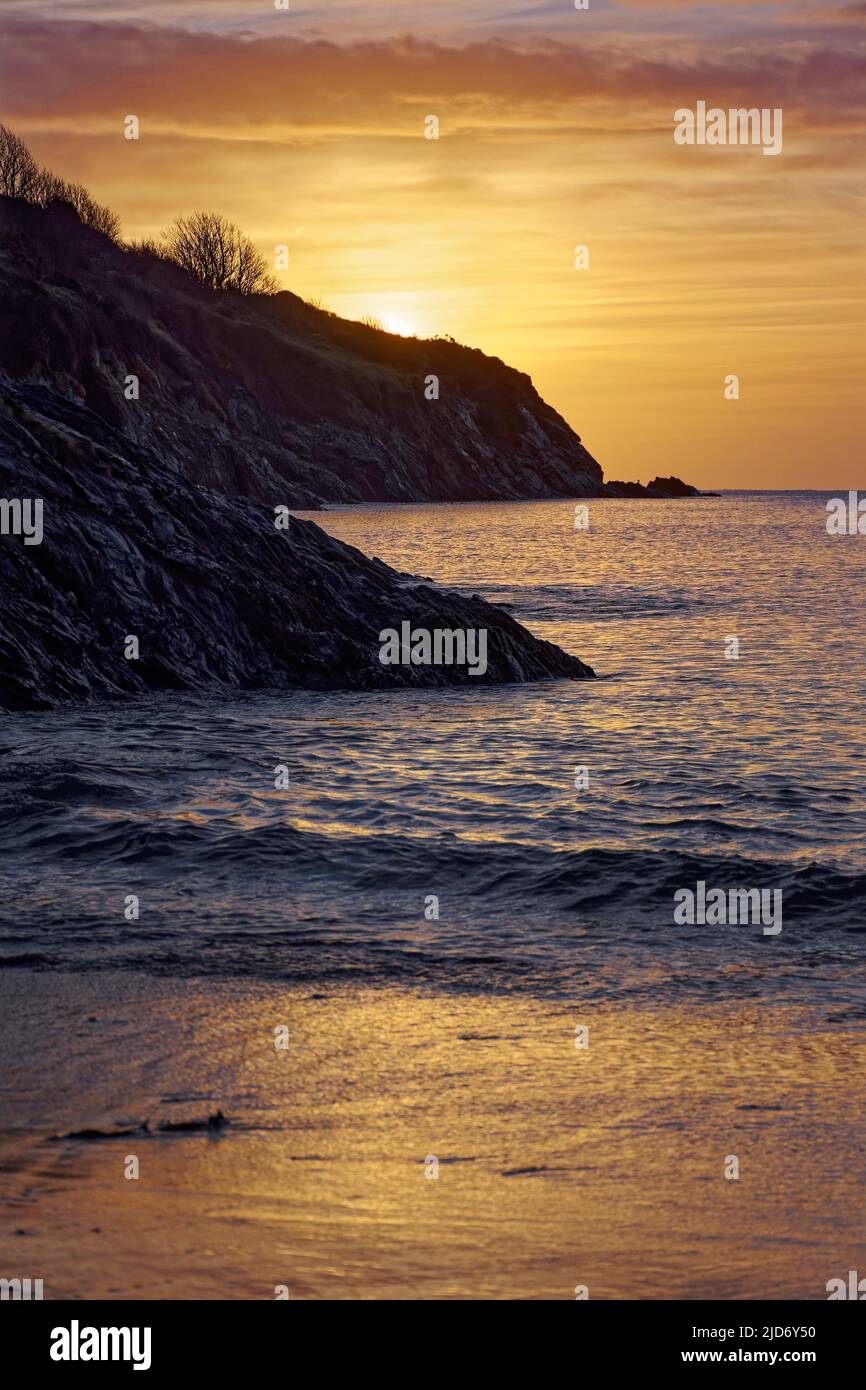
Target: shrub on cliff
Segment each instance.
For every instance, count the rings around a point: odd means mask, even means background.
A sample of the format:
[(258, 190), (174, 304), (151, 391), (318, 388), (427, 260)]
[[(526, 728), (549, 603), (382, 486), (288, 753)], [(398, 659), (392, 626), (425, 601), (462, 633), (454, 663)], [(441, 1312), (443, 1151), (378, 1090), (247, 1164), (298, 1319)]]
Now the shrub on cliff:
[(44, 208), (56, 202), (67, 203), (73, 207), (83, 225), (99, 232), (118, 242), (120, 234), (120, 224), (118, 216), (106, 206), (98, 204), (82, 184), (69, 182), (39, 166), (25, 142), (4, 125), (0, 124), (0, 194), (25, 201)]
[(218, 290), (233, 289), (243, 294), (272, 293), (278, 288), (265, 259), (252, 242), (238, 227), (219, 214), (207, 212), (196, 212), (187, 217), (179, 217), (163, 236), (163, 254), (183, 268), (202, 285)]

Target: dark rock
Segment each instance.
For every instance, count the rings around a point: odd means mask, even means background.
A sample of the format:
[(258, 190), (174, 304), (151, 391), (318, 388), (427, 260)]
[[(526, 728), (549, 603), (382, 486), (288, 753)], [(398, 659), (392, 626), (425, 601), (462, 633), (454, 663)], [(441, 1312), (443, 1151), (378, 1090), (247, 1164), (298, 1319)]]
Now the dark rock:
[(700, 495), (699, 490), (692, 486), (685, 483), (680, 479), (674, 476), (664, 477), (657, 476), (649, 481), (648, 490), (663, 496), (677, 497), (694, 496)]
[(220, 1109), (205, 1118), (182, 1121), (168, 1121), (158, 1124), (155, 1131), (151, 1130), (147, 1120), (133, 1127), (119, 1127), (113, 1130), (105, 1130), (88, 1128), (51, 1137), (52, 1142), (68, 1141), (87, 1142), (111, 1141), (123, 1138), (152, 1138), (157, 1133), (190, 1133), (203, 1132), (212, 1134), (221, 1132), (231, 1124)]
[(199, 1132), (203, 1131), (211, 1133), (218, 1132), (229, 1126), (229, 1122), (220, 1109), (205, 1119), (195, 1119), (187, 1121), (168, 1121), (160, 1123), (156, 1128), (161, 1132)]
[(617, 498), (657, 498), (706, 497), (719, 496), (714, 493), (705, 493), (673, 476), (663, 478), (658, 476), (645, 485), (635, 482), (626, 482), (614, 480), (603, 483), (602, 496)]
[(643, 497), (647, 495), (645, 486), (639, 483), (611, 480), (604, 483), (603, 495), (607, 497), (619, 498), (636, 497)]
[[(551, 644), (534, 638), (501, 608), (407, 576), (332, 538), (311, 522), (291, 517), (287, 531), (276, 531), (272, 507), (191, 484), (169, 460), (44, 385), (12, 383), (0, 374), (0, 497), (43, 499), (43, 543), (29, 546), (17, 535), (0, 536), (0, 708), (49, 708), (68, 701), (141, 694), (158, 689), (384, 688), (592, 677), (592, 669)], [(383, 666), (379, 660), (379, 632), (405, 622), (421, 628), (487, 629), (487, 668), (483, 675), (471, 675), (465, 666)], [(138, 637), (141, 659), (124, 659), (125, 636)]]
[(89, 1142), (97, 1142), (114, 1140), (124, 1138), (141, 1137), (149, 1134), (149, 1128), (147, 1122), (143, 1122), (140, 1126), (121, 1128), (109, 1131), (91, 1128), (84, 1129), (50, 1137), (50, 1142), (72, 1141)]

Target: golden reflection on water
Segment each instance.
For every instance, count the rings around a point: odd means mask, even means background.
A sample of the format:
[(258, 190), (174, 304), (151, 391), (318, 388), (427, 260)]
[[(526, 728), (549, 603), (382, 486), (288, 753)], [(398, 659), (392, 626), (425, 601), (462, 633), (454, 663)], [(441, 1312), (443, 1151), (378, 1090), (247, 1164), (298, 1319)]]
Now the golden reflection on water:
[[(397, 988), (308, 990), (118, 977), (35, 976), (3, 1008), (5, 1066), (12, 1091), (34, 1097), (7, 1154), (2, 1223), (5, 1261), (16, 1229), (25, 1229), (12, 1254), (45, 1279), (46, 1297), (270, 1298), (279, 1283), (301, 1298), (573, 1298), (576, 1284), (588, 1285), (591, 1298), (824, 1298), (826, 1281), (856, 1267), (862, 1239), (858, 1135), (862, 1122), (862, 1040), (853, 1031), (766, 1006), (639, 1009), (555, 1004), (527, 997), (432, 996)], [(140, 1138), (101, 1143), (44, 1143), (45, 1135), (92, 1125), (206, 1115), (219, 1105), (234, 1122), (226, 1135)], [(60, 1055), (41, 1024), (49, 995), (68, 1013), (70, 1046)], [(140, 1180), (123, 1179), (123, 1161), (130, 1152), (140, 1158)], [(289, 1051), (274, 1050), (274, 1027), (290, 1027)], [(589, 1026), (589, 1049), (575, 1048), (576, 1025)], [(739, 1181), (723, 1177), (729, 1154), (739, 1159)], [(439, 1179), (424, 1177), (429, 1154), (439, 1158)]]

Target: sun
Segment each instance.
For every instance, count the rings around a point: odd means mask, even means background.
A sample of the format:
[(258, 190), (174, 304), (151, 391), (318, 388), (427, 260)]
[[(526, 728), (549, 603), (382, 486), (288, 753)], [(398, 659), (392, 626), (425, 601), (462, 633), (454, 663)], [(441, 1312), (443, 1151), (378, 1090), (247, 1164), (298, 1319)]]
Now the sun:
[(384, 330), (389, 333), (405, 337), (417, 336), (417, 332), (414, 326), (401, 316), (383, 313), (378, 316)]

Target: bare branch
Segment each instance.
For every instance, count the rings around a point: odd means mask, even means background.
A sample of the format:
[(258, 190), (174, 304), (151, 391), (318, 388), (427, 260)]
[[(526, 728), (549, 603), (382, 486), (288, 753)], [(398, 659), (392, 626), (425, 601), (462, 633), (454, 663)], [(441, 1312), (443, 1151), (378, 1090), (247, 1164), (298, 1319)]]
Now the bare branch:
[(183, 268), (201, 284), (217, 290), (233, 289), (245, 294), (276, 292), (277, 285), (267, 266), (266, 260), (253, 243), (238, 227), (219, 214), (200, 211), (178, 219), (163, 235), (164, 254)]

